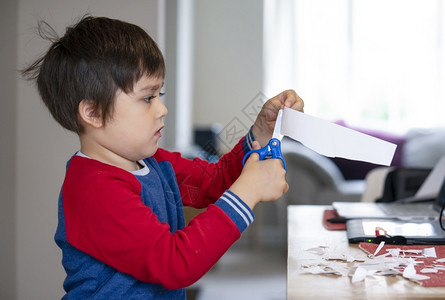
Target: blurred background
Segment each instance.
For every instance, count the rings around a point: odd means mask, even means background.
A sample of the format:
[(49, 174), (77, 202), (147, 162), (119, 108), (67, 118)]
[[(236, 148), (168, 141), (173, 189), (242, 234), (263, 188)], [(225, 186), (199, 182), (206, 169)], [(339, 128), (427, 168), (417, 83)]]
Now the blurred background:
[[(431, 168), (445, 152), (444, 116), (445, 44), (445, 8), (442, 0), (423, 1), (419, 0), (244, 0), (133, 0), (124, 2), (116, 0), (1, 0), (0, 7), (1, 56), (0, 81), (2, 94), (0, 167), (2, 208), (0, 212), (0, 299), (54, 299), (63, 296), (62, 285), (65, 275), (60, 262), (61, 254), (53, 240), (57, 222), (57, 198), (64, 176), (66, 160), (79, 148), (77, 137), (61, 128), (51, 117), (40, 100), (36, 88), (20, 78), (17, 71), (39, 56), (49, 45), (35, 34), (37, 22), (43, 18), (62, 35), (65, 29), (87, 13), (121, 19), (141, 26), (157, 41), (166, 58), (167, 72), (165, 87), (165, 102), (169, 111), (161, 145), (170, 150), (182, 151), (187, 156), (215, 160), (247, 132), (263, 102), (285, 89), (294, 89), (305, 101), (305, 112), (397, 143), (399, 152), (392, 165)], [(289, 175), (297, 181), (291, 187), (288, 198), (275, 205), (256, 210), (257, 221), (240, 242), (245, 249), (271, 249), (282, 260), (278, 263), (270, 252), (263, 261), (271, 260), (271, 271), (280, 274), (279, 280), (265, 278), (270, 285), (277, 280), (270, 299), (284, 298), (285, 280), (285, 205), (306, 203), (325, 204), (346, 197), (351, 201), (360, 201), (366, 173), (376, 166), (354, 165), (309, 154), (293, 145), (288, 150), (304, 157), (305, 164), (295, 163), (295, 169), (305, 173)], [(225, 260), (239, 266), (249, 254), (238, 254)], [(226, 289), (220, 280), (221, 290), (213, 289), (221, 293)], [(213, 284), (204, 277), (203, 284)]]

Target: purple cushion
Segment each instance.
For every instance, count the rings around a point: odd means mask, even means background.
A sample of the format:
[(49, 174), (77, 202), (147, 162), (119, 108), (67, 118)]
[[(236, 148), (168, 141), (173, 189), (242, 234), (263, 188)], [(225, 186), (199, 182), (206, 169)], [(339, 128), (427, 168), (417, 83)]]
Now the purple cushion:
[[(397, 167), (402, 166), (402, 157), (403, 149), (406, 139), (405, 137), (398, 135), (392, 133), (368, 129), (356, 128), (348, 126), (344, 121), (337, 121), (336, 124), (340, 125), (377, 138), (396, 144), (397, 146), (393, 160), (390, 166), (395, 166)], [(371, 170), (377, 167), (380, 167), (380, 165), (359, 161), (348, 160), (341, 158), (331, 158), (334, 163), (338, 166), (343, 175), (347, 180), (356, 179), (364, 179), (367, 173)]]

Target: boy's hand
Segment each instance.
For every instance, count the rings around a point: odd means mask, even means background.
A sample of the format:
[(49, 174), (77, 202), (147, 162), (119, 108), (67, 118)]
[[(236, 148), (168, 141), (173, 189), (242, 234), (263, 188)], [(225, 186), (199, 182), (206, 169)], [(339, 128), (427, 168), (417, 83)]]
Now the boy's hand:
[[(282, 195), (288, 191), (289, 187), (285, 179), (285, 171), (280, 160), (278, 159), (268, 159), (260, 161), (258, 153), (253, 153), (247, 160), (239, 177), (231, 186), (230, 190), (237, 195), (252, 209), (260, 202), (273, 201), (279, 199)], [(253, 145), (254, 149), (260, 149), (260, 144), (254, 140)]]
[(263, 147), (268, 143), (272, 136), (275, 123), (279, 110), (286, 107), (299, 111), (303, 112), (304, 103), (302, 99), (298, 96), (294, 90), (287, 90), (270, 99), (264, 104), (252, 128), (252, 132), (256, 140), (260, 143), (261, 147)]

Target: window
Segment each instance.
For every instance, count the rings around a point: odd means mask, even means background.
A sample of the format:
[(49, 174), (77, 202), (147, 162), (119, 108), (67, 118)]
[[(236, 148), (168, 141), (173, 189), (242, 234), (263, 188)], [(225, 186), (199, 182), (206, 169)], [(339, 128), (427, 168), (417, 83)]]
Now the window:
[(445, 13), (442, 1), (402, 0), (265, 0), (264, 12), (265, 22), (264, 28), (265, 68), (265, 94), (270, 95), (284, 88), (294, 88), (305, 101), (305, 112), (329, 120), (345, 120), (349, 125), (388, 130), (401, 133), (411, 128), (445, 126), (445, 112), (444, 87), (445, 83), (444, 22)]

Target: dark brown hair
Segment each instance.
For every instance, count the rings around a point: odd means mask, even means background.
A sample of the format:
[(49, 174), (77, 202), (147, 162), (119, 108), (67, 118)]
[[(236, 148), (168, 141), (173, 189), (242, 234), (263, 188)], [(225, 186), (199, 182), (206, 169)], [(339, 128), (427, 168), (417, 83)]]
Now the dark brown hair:
[(58, 39), (54, 31), (46, 22), (41, 21), (38, 27), (40, 36), (52, 42), (48, 51), (33, 63), (21, 71), (22, 76), (30, 80), (36, 80), (40, 96), (54, 118), (59, 123), (65, 128), (78, 133), (83, 132), (77, 117), (79, 103), (83, 100), (93, 101), (95, 114), (101, 117), (105, 123), (111, 117), (115, 95), (118, 89), (127, 92), (132, 91), (134, 83), (143, 76), (165, 77), (165, 66), (162, 54), (155, 42), (141, 27), (121, 21), (102, 17), (85, 16), (77, 24), (67, 28), (64, 36)]

